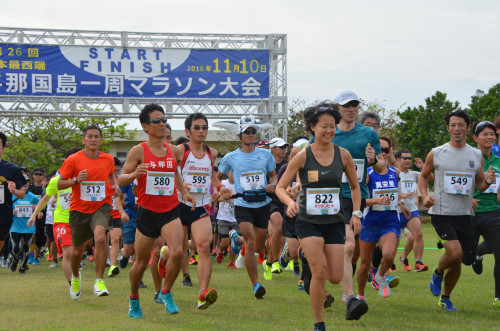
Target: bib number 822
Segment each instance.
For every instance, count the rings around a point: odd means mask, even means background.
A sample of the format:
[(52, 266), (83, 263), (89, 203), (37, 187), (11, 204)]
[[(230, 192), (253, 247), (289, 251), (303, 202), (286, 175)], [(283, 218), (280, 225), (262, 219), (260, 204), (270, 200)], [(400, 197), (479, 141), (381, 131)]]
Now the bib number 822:
[(317, 194), (319, 195), (315, 195), (315, 203), (333, 203), (333, 195), (331, 194)]

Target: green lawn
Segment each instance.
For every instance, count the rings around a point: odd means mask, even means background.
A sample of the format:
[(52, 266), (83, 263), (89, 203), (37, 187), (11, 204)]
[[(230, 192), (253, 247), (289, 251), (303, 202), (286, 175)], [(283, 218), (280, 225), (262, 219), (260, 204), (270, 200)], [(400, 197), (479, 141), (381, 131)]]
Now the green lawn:
[[(221, 265), (216, 264), (214, 259), (211, 285), (218, 290), (219, 296), (217, 303), (206, 310), (197, 310), (198, 284), (194, 265), (189, 268), (195, 286), (191, 288), (182, 287), (179, 278), (173, 290), (180, 314), (167, 316), (163, 306), (153, 302), (154, 289), (150, 273), (146, 272), (144, 281), (149, 287), (141, 290), (141, 304), (144, 317), (138, 320), (128, 319), (128, 294), (129, 288), (128, 273), (130, 266), (114, 278), (105, 278), (111, 296), (98, 298), (93, 293), (94, 274), (93, 264), (87, 264), (82, 274), (82, 297), (76, 301), (70, 299), (68, 285), (64, 278), (61, 268), (53, 269), (48, 268), (49, 263), (44, 260), (40, 266), (31, 266), (26, 275), (20, 275), (5, 268), (0, 268), (0, 329), (39, 329), (54, 330), (73, 329), (96, 330), (107, 329), (233, 330), (312, 330), (313, 319), (308, 296), (302, 291), (297, 290), (297, 278), (289, 271), (274, 276), (273, 281), (265, 281), (259, 267), (259, 279), (266, 288), (267, 293), (264, 300), (256, 300), (253, 296), (251, 285), (245, 270), (230, 270), (226, 268), (227, 261)], [(327, 330), (374, 329), (413, 329), (440, 330), (449, 328), (494, 330), (499, 328), (500, 311), (491, 307), (494, 293), (493, 271), (493, 259), (491, 255), (485, 257), (483, 275), (476, 276), (471, 268), (463, 266), (462, 276), (451, 297), (459, 312), (445, 312), (437, 306), (437, 299), (428, 291), (431, 273), (442, 251), (433, 249), (424, 251), (424, 262), (430, 266), (431, 270), (423, 273), (406, 272), (397, 264), (401, 283), (387, 300), (379, 297), (378, 292), (367, 287), (368, 313), (358, 321), (345, 321), (345, 304), (341, 301), (342, 291), (340, 285), (327, 284), (327, 289), (335, 296), (336, 302), (324, 313)], [(432, 228), (426, 224), (424, 228), (425, 247), (435, 247), (435, 238)], [(414, 258), (412, 253), (409, 259), (413, 265)]]

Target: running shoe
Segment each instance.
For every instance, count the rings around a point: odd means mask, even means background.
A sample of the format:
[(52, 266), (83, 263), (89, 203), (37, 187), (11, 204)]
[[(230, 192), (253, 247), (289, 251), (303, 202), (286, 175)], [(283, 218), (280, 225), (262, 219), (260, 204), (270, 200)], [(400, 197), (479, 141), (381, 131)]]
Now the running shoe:
[(438, 302), (438, 306), (442, 308), (446, 311), (457, 311), (457, 310), (453, 305), (450, 299), (448, 298), (445, 299), (441, 297), (439, 301)]
[(163, 303), (160, 298), (160, 296), (161, 290), (160, 290), (154, 294), (154, 302), (158, 304), (163, 304)]
[(244, 264), (244, 256), (240, 253), (237, 258), (235, 262), (235, 264), (236, 268), (240, 269), (243, 268)]
[(274, 261), (276, 262), (273, 262), (271, 269), (271, 273), (278, 274), (282, 273), (282, 269), (280, 267), (280, 263), (278, 261)]
[(359, 293), (356, 297), (358, 298), (356, 299), (363, 300), (364, 300), (364, 295), (359, 295)]
[(98, 279), (100, 280), (96, 280), (94, 287), (94, 293), (98, 296), (108, 296), (109, 294), (104, 282), (102, 279)]
[(38, 257), (34, 257), (33, 260), (33, 265), (40, 265), (40, 262)]
[(233, 262), (230, 262), (227, 266), (228, 268), (233, 269), (237, 269), (237, 268)]
[(112, 265), (109, 270), (108, 273), (107, 277), (112, 277), (116, 276), (120, 273), (120, 269), (115, 265)]
[(158, 262), (158, 266), (157, 266), (159, 274), (163, 280), (166, 276), (166, 266), (167, 260), (164, 259), (164, 252), (167, 246), (163, 246), (161, 249), (160, 253), (160, 257)]
[(314, 331), (326, 331), (325, 323), (323, 322), (317, 322), (319, 323), (315, 323), (314, 327)]
[(385, 277), (387, 282), (389, 286), (389, 288), (394, 288), (398, 286), (400, 282), (400, 280), (399, 276), (395, 275), (397, 276), (387, 276)]
[(390, 296), (391, 295), (391, 291), (385, 276), (382, 276), (377, 272), (376, 276), (375, 274), (375, 279), (378, 285), (379, 289), (379, 295), (384, 298), (386, 298)]
[(268, 265), (266, 260), (262, 264), (262, 265), (264, 269), (264, 278), (267, 280), (272, 280), (272, 275), (271, 270), (272, 266)]
[(143, 283), (143, 282), (142, 280), (139, 286), (139, 288), (147, 288), (147, 285)]
[(304, 286), (304, 282), (303, 280), (299, 280), (298, 285), (298, 290), (305, 290)]
[(472, 264), (472, 268), (476, 274), (481, 275), (483, 271), (483, 267), (482, 260), (483, 260), (482, 255), (480, 259), (477, 259), (477, 256), (474, 262)]
[(368, 273), (368, 277), (367, 282), (368, 283), (372, 282), (374, 279), (374, 277), (378, 270), (377, 268), (370, 268)]
[(3, 258), (2, 259), (1, 267), (4, 268), (8, 267), (7, 259)]
[(130, 318), (141, 318), (143, 317), (142, 310), (141, 310), (139, 298), (137, 299), (130, 299), (129, 297), (129, 312), (128, 314)]
[(221, 264), (223, 260), (224, 256), (224, 253), (219, 251), (217, 254), (216, 258), (216, 262), (219, 264)]
[(379, 290), (379, 286), (375, 278), (375, 275), (373, 275), (373, 278), (371, 282), (372, 288), (376, 290)]
[(187, 287), (192, 287), (193, 285), (189, 274), (187, 274), (183, 276), (182, 285), (182, 286)]
[(203, 290), (199, 297), (198, 302), (198, 308), (201, 309), (205, 309), (209, 307), (211, 305), (216, 302), (217, 298), (217, 292), (214, 288), (210, 288), (210, 289), (206, 290), (208, 289)]
[(288, 248), (288, 243), (285, 243), (285, 244), (282, 251), (280, 255), (280, 264), (282, 268), (286, 268), (290, 259)]
[(299, 277), (301, 274), (299, 265), (297, 262), (296, 266), (294, 263), (293, 268), (293, 276)]
[(389, 271), (390, 272), (397, 272), (395, 264), (393, 263), (390, 268)]
[(125, 268), (127, 267), (129, 260), (130, 259), (126, 257), (122, 257), (119, 261), (120, 268), (124, 269)]
[(20, 261), (17, 259), (13, 259), (9, 267), (12, 272), (16, 272), (18, 263)]
[(76, 279), (73, 275), (71, 279), (70, 292), (70, 297), (75, 300), (80, 298), (81, 294), (81, 273), (79, 273), (79, 277), (77, 278)]
[(403, 258), (401, 255), (399, 260), (403, 265), (403, 269), (406, 271), (411, 271), (412, 268), (411, 267), (409, 264), (408, 259), (406, 258), (403, 259)]
[(229, 231), (229, 235), (231, 243), (231, 250), (234, 254), (238, 255), (241, 249), (241, 244), (238, 243), (238, 239), (239, 237), (238, 233), (234, 230)]
[(428, 270), (428, 266), (424, 264), (420, 261), (417, 261), (415, 264), (415, 269), (414, 267), (415, 272), (419, 272), (426, 271)]
[(215, 257), (216, 256), (218, 251), (217, 250), (215, 247), (212, 251), (212, 255), (211, 253), (212, 257)]
[(324, 309), (330, 308), (333, 303), (334, 301), (334, 299), (333, 295), (332, 295), (327, 292), (325, 292), (324, 305)]
[(368, 310), (368, 306), (365, 300), (363, 299), (359, 299), (353, 296), (352, 296), (346, 305), (346, 320), (359, 320), (361, 316), (365, 314)]
[(437, 269), (435, 269), (432, 274), (432, 276), (430, 284), (430, 289), (432, 293), (434, 296), (438, 296), (441, 294), (441, 290), (443, 278), (443, 276), (437, 275), (436, 272)]
[(168, 292), (169, 293), (160, 293), (160, 297), (162, 301), (165, 306), (166, 312), (170, 314), (175, 314), (179, 312), (178, 306), (174, 302), (172, 293)]
[(196, 265), (198, 264), (198, 260), (196, 259), (195, 255), (191, 255), (189, 261), (189, 265)]
[(33, 263), (34, 255), (33, 253), (29, 253), (29, 257), (27, 262), (28, 264), (32, 264)]
[(293, 260), (289, 260), (289, 262), (285, 268), (285, 270), (289, 270), (289, 271), (293, 270), (294, 263)]
[(343, 302), (347, 302), (347, 298), (345, 294), (345, 292), (343, 292), (342, 295), (342, 300)]
[(264, 251), (263, 253), (259, 253), (258, 256), (258, 263), (261, 264), (265, 261), (265, 256)]
[(52, 254), (49, 253), (48, 257), (47, 255), (47, 261), (49, 262), (53, 260)]
[(496, 308), (500, 308), (500, 298), (495, 298), (493, 303), (493, 307)]
[(20, 267), (19, 270), (19, 274), (26, 274), (26, 269), (22, 267)]
[(58, 263), (59, 262), (52, 262), (50, 266), (48, 267), (51, 268), (57, 268), (59, 266)]
[(264, 286), (259, 283), (257, 283), (253, 286), (254, 296), (258, 299), (263, 299), (263, 297), (266, 293)]

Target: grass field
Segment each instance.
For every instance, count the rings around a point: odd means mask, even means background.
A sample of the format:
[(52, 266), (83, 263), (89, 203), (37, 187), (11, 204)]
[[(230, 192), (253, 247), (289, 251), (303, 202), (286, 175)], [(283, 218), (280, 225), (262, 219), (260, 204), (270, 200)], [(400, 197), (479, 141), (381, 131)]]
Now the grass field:
[[(0, 329), (14, 330), (25, 329), (60, 330), (74, 329), (91, 330), (129, 329), (182, 330), (312, 330), (314, 324), (308, 296), (302, 291), (297, 290), (298, 277), (294, 277), (290, 271), (274, 276), (272, 281), (263, 280), (261, 266), (259, 270), (259, 280), (266, 287), (267, 293), (264, 300), (255, 300), (245, 269), (231, 270), (226, 268), (227, 260), (220, 266), (213, 259), (213, 272), (211, 285), (218, 290), (218, 301), (206, 310), (197, 310), (198, 284), (194, 265), (189, 268), (195, 286), (191, 288), (182, 287), (180, 277), (176, 283), (173, 290), (180, 314), (168, 316), (163, 306), (153, 302), (154, 288), (149, 270), (145, 273), (144, 281), (149, 287), (141, 290), (141, 305), (145, 317), (138, 320), (128, 319), (129, 266), (116, 277), (105, 279), (111, 296), (98, 298), (93, 294), (94, 270), (92, 263), (87, 263), (82, 274), (82, 296), (76, 302), (69, 297), (68, 285), (60, 268), (48, 269), (49, 262), (44, 261), (40, 266), (32, 266), (25, 276), (12, 272), (6, 268), (0, 268)], [(327, 288), (335, 297), (335, 303), (324, 313), (327, 329), (344, 330), (361, 329), (392, 330), (407, 329), (439, 330), (455, 328), (462, 330), (499, 330), (500, 310), (491, 307), (494, 294), (493, 270), (493, 259), (491, 255), (484, 258), (484, 273), (478, 277), (470, 267), (463, 266), (462, 275), (451, 299), (459, 312), (446, 312), (437, 306), (437, 299), (429, 291), (430, 272), (436, 265), (442, 251), (433, 249), (424, 251), (424, 261), (432, 269), (422, 273), (406, 272), (397, 264), (401, 283), (386, 300), (378, 296), (378, 292), (367, 287), (368, 313), (358, 321), (345, 321), (345, 304), (341, 301), (342, 291), (340, 285), (327, 284)], [(424, 225), (425, 247), (435, 247), (435, 237), (430, 226)], [(409, 260), (413, 264), (414, 258), (411, 253)]]

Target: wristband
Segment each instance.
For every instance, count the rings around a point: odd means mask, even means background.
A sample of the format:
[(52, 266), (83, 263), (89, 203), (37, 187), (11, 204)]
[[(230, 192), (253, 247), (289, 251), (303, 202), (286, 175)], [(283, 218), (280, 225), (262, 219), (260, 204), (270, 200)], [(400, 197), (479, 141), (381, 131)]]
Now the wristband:
[(484, 181), (486, 185), (490, 186), (491, 185), (494, 183), (488, 183), (486, 179), (484, 180), (486, 181)]

